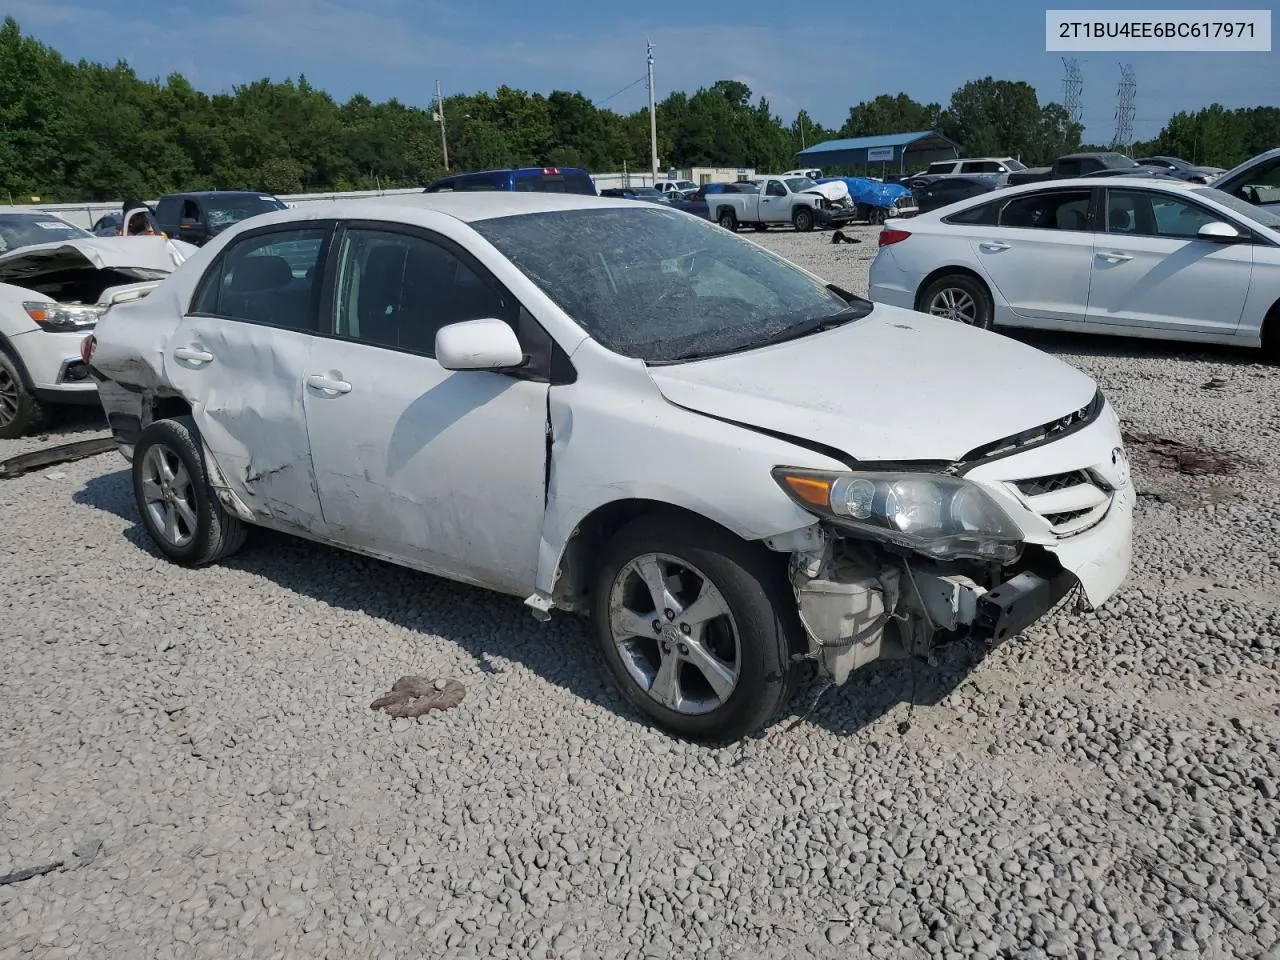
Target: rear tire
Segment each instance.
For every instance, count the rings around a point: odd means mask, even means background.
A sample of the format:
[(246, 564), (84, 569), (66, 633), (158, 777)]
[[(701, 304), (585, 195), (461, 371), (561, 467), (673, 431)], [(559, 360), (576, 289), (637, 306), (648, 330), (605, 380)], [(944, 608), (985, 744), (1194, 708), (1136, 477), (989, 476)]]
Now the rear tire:
[[(669, 731), (698, 740), (733, 741), (750, 734), (771, 721), (791, 699), (798, 674), (790, 662), (793, 639), (799, 631), (794, 599), (786, 588), (782, 558), (707, 521), (651, 515), (628, 524), (612, 538), (601, 557), (592, 599), (592, 622), (608, 666), (629, 702)], [(655, 572), (661, 599), (656, 602), (646, 574)]]
[(738, 221), (735, 213), (731, 210), (724, 210), (718, 215), (717, 222), (723, 228), (732, 232), (737, 232), (739, 227)]
[(191, 417), (156, 420), (144, 429), (135, 447), (132, 462), (132, 474), (135, 502), (145, 527), (156, 546), (170, 561), (187, 566), (203, 566), (229, 557), (243, 546), (248, 532), (245, 524), (222, 507), (209, 484), (197, 427)]
[(942, 318), (947, 318), (982, 329), (993, 329), (993, 308), (990, 293), (981, 282), (966, 274), (954, 273), (941, 276), (932, 281), (921, 293), (916, 310)]
[(0, 439), (14, 439), (38, 430), (45, 426), (49, 419), (48, 409), (34, 396), (25, 383), (19, 364), (4, 349), (0, 349)]

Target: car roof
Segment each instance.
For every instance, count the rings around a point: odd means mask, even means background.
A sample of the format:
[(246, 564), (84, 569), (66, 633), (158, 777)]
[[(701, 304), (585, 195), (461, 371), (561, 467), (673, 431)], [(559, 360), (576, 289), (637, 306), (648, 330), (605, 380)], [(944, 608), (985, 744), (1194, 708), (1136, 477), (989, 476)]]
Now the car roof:
[(263, 214), (242, 222), (265, 225), (315, 219), (338, 219), (401, 220), (407, 223), (423, 223), (424, 215), (443, 214), (469, 224), (501, 217), (553, 212), (610, 208), (637, 209), (635, 202), (622, 198), (540, 192), (484, 191), (456, 193), (418, 193), (359, 199), (342, 199), (321, 203), (306, 203), (285, 210)]

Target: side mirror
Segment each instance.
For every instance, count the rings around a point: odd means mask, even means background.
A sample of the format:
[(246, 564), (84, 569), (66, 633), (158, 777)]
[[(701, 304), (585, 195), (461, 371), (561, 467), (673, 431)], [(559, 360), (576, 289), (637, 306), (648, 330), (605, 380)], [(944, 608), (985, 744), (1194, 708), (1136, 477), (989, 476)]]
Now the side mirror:
[(1228, 242), (1242, 240), (1243, 236), (1238, 229), (1231, 225), (1220, 221), (1212, 221), (1201, 226), (1197, 232), (1198, 238), (1219, 242)]
[(498, 318), (472, 320), (448, 325), (437, 331), (435, 342), (435, 355), (438, 362), (444, 369), (453, 371), (510, 369), (521, 366), (526, 359), (516, 334), (510, 325)]

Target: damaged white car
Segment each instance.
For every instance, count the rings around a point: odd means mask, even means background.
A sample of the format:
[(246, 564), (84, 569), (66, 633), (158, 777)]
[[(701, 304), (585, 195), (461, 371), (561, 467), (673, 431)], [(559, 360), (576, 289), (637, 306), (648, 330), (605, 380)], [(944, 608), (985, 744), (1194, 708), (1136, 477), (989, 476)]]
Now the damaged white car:
[(926, 655), (938, 644), (966, 633), (998, 641), (1018, 632), (1078, 588), (1095, 607), (1117, 591), (1129, 568), (1133, 498), (1116, 415), (1090, 378), (1052, 357), (999, 335), (860, 299), (707, 222), (658, 206), (604, 198), (494, 192), (350, 201), (263, 215), (220, 236), (144, 298), (112, 307), (86, 349), (115, 435), (132, 468), (137, 507), (160, 551), (181, 564), (214, 562), (242, 545), (248, 523), (277, 529), (523, 598), (542, 620), (557, 609), (590, 614), (609, 666), (631, 700), (665, 727), (685, 735), (734, 739), (770, 721), (786, 703), (799, 662), (811, 658), (838, 682), (876, 657)]
[(0, 439), (17, 437), (42, 427), (50, 404), (97, 404), (97, 392), (79, 351), (85, 335), (110, 305), (103, 291), (133, 281), (149, 281), (164, 277), (198, 248), (159, 237), (97, 238), (75, 225), (45, 212), (0, 213)]

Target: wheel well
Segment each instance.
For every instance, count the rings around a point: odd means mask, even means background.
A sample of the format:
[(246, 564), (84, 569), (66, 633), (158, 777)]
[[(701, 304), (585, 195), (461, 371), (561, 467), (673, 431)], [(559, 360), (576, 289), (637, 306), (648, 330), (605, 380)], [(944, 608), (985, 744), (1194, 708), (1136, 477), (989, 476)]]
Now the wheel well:
[(582, 520), (568, 540), (560, 559), (552, 592), (554, 602), (559, 609), (585, 614), (589, 612), (592, 586), (599, 558), (612, 537), (620, 529), (638, 518), (664, 516), (678, 518), (686, 522), (711, 524), (740, 539), (736, 533), (700, 513), (667, 503), (644, 499), (625, 499), (599, 506)]
[(30, 390), (31, 386), (30, 376), (22, 359), (6, 335), (0, 332), (0, 352), (4, 353), (15, 365), (25, 389)]
[(192, 408), (185, 398), (178, 396), (155, 397), (151, 406), (151, 422), (165, 419), (170, 419), (192, 415)]
[(922, 280), (917, 288), (913, 310), (920, 311), (922, 304), (922, 297), (924, 292), (933, 282), (941, 277), (949, 275), (963, 275), (978, 283), (987, 294), (988, 298), (991, 298), (991, 291), (985, 280), (973, 270), (965, 267), (950, 265), (935, 270), (929, 274)]

